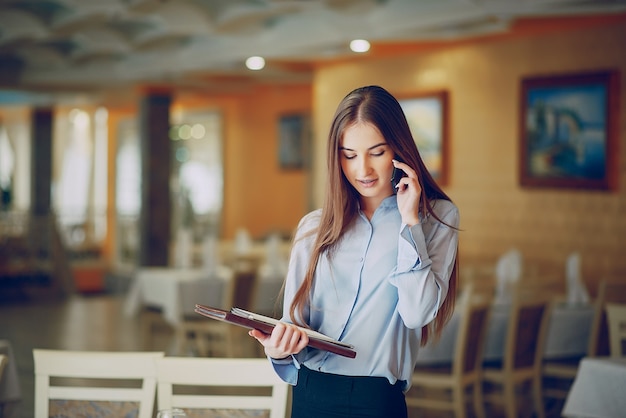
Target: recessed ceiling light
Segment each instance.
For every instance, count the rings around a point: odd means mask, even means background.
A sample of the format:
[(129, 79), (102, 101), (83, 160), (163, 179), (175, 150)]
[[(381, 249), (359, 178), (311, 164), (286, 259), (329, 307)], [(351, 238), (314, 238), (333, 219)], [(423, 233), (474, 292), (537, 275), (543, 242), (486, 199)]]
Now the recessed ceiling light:
[(246, 61), (246, 67), (251, 70), (259, 70), (263, 69), (265, 65), (265, 61), (263, 57), (257, 56), (251, 56), (253, 57), (249, 57)]
[(350, 42), (350, 48), (353, 52), (362, 53), (369, 51), (370, 47), (370, 43), (366, 40), (362, 39), (357, 39)]

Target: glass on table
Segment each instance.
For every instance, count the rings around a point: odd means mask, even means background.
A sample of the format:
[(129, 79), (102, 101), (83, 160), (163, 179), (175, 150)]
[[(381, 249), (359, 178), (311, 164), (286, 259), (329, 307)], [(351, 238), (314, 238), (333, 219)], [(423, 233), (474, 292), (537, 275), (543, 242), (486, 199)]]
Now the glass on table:
[(178, 408), (175, 408), (171, 409), (159, 410), (157, 414), (157, 418), (186, 418), (187, 416), (184, 410)]

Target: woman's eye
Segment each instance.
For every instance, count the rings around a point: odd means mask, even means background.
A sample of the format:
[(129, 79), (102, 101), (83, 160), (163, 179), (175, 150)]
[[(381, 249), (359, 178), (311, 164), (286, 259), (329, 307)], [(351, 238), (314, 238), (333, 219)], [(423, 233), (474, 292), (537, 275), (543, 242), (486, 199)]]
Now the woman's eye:
[(354, 158), (357, 156), (355, 155), (348, 155), (344, 154), (344, 157), (349, 160)]
[(386, 152), (384, 151), (379, 151), (381, 152), (372, 153), (371, 155), (376, 157), (381, 156)]

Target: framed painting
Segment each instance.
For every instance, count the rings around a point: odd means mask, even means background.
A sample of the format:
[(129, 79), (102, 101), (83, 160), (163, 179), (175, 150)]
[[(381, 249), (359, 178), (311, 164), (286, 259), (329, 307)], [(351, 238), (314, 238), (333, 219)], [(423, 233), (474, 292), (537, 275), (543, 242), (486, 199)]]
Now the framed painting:
[(405, 114), (418, 149), (423, 160), (430, 173), (439, 185), (446, 185), (448, 180), (448, 94), (446, 90), (398, 99)]
[(303, 169), (307, 164), (306, 158), (308, 153), (310, 125), (308, 114), (290, 114), (281, 116), (280, 115), (278, 124), (279, 136), (278, 156), (280, 168), (285, 169)]
[(616, 169), (617, 101), (617, 71), (599, 71), (595, 72), (524, 78), (521, 83), (521, 98), (519, 156), (520, 184), (526, 187), (542, 187), (609, 190), (616, 187)]

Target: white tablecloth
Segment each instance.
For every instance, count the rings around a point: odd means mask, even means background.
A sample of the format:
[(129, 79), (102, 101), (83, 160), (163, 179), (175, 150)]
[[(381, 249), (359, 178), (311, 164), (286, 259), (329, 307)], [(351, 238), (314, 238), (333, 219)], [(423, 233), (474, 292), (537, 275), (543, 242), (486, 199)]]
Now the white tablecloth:
[(193, 315), (195, 304), (198, 303), (222, 308), (224, 290), (233, 273), (231, 269), (221, 266), (217, 269), (216, 274), (212, 276), (203, 269), (185, 269), (162, 267), (141, 268), (137, 272), (126, 299), (124, 308), (126, 316), (134, 316), (145, 306), (160, 308), (166, 321), (175, 326), (179, 324), (185, 315)]
[[(594, 312), (592, 305), (575, 305), (559, 304), (552, 311), (544, 355), (545, 358), (551, 358), (585, 356)], [(440, 340), (420, 349), (418, 356), (418, 364), (441, 363), (447, 363), (452, 361), (459, 320), (458, 314), (454, 314), (444, 330)], [(509, 315), (508, 306), (493, 305), (484, 351), (484, 356), (486, 360), (502, 359), (506, 334), (506, 327)]]
[(563, 417), (618, 418), (626, 416), (626, 358), (584, 358), (581, 362), (576, 378), (570, 390), (562, 413)]
[(258, 272), (258, 277), (259, 283), (257, 289), (257, 294), (254, 303), (253, 310), (262, 314), (279, 318), (282, 313), (282, 299), (281, 290), (285, 278), (286, 272), (281, 269), (275, 268), (271, 268), (267, 265), (261, 265)]

